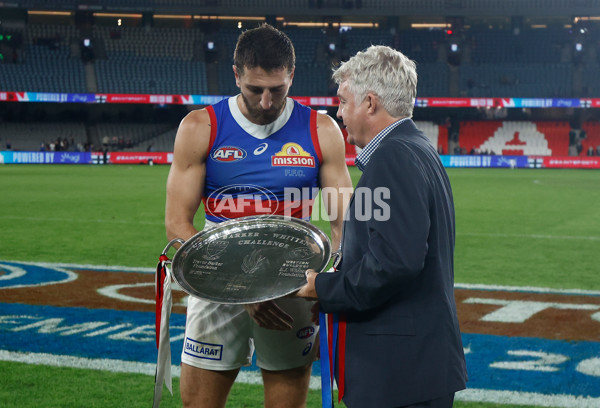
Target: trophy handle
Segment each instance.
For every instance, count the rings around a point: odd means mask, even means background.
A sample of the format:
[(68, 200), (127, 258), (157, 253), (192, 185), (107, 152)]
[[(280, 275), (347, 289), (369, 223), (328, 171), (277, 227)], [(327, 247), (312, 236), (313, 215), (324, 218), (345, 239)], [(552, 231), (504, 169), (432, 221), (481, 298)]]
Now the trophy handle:
[(337, 270), (340, 263), (341, 262), (342, 254), (341, 250), (337, 250), (339, 251), (336, 251), (331, 254), (330, 261), (333, 260), (332, 267), (335, 270)]
[(176, 243), (180, 243), (178, 244), (182, 245), (186, 242), (184, 240), (179, 238), (176, 238), (172, 240), (167, 244), (162, 253), (161, 256), (166, 256), (167, 253), (169, 249), (175, 245)]

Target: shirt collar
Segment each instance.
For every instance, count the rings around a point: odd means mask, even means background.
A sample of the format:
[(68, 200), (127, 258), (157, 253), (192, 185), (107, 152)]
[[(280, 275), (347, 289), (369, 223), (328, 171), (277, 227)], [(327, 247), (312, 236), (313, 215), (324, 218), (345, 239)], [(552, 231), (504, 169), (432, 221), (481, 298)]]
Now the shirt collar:
[(391, 124), (385, 128), (380, 132), (363, 148), (357, 156), (355, 160), (355, 165), (360, 171), (364, 171), (372, 155), (379, 145), (384, 138), (397, 126), (410, 118), (406, 117), (395, 122)]

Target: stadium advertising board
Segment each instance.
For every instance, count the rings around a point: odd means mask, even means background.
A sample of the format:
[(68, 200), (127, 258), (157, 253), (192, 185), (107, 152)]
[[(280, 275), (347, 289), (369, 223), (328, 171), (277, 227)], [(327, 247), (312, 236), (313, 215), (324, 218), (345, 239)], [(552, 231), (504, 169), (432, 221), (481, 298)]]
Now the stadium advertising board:
[(92, 152), (67, 152), (65, 151), (51, 152), (12, 151), (2, 151), (0, 154), (0, 164), (90, 164), (92, 161)]
[[(211, 105), (230, 96), (224, 95), (165, 94), (123, 94), (105, 93), (99, 94), (87, 93), (7, 92), (0, 92), (0, 101), (15, 102), (90, 103), (148, 104), (169, 105)], [(600, 98), (472, 98), (468, 97), (450, 98), (441, 97), (437, 98), (416, 98), (415, 107), (471, 108), (492, 108), (496, 107), (507, 108), (600, 108)], [(337, 97), (299, 96), (292, 98), (305, 105), (326, 107), (331, 106), (337, 106), (339, 102)]]
[(551, 168), (577, 168), (600, 169), (600, 157), (556, 157), (548, 156), (534, 157), (530, 156), (528, 160), (536, 163), (536, 167)]
[[(0, 151), (0, 164), (130, 164), (172, 164), (173, 153), (169, 152), (109, 152), (105, 155), (101, 152), (52, 152)], [(600, 157), (565, 157), (543, 156), (502, 156), (480, 155), (441, 155), (440, 157), (443, 165), (448, 168), (575, 168), (600, 169)], [(354, 166), (355, 155), (347, 155), (345, 164)]]
[(503, 156), (469, 155), (443, 155), (441, 158), (442, 162), (445, 167), (471, 167), (480, 168), (484, 167), (495, 168), (525, 168), (529, 167), (527, 156)]
[(168, 164), (172, 163), (173, 153), (167, 152), (146, 153), (144, 152), (113, 152), (109, 154), (109, 162), (112, 164)]

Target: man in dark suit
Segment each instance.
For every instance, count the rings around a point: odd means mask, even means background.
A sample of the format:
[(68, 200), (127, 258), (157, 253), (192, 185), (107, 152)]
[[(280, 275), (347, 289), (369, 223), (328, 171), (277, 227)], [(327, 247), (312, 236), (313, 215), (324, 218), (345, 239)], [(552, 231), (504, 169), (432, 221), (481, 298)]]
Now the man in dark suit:
[(435, 149), (411, 119), (416, 95), (417, 77), (415, 63), (396, 50), (383, 46), (372, 46), (341, 65), (332, 75), (338, 86), (340, 103), (337, 114), (347, 128), (349, 141), (362, 149), (355, 162), (362, 173), (345, 216), (342, 240), (342, 256), (336, 272), (319, 274), (307, 270), (307, 283), (296, 296), (317, 299), (322, 312), (339, 314), (341, 331), (339, 337), (336, 376), (345, 403), (349, 408), (452, 407), (455, 392), (466, 387), (467, 374), (454, 296), (454, 273), (455, 215), (450, 182)]

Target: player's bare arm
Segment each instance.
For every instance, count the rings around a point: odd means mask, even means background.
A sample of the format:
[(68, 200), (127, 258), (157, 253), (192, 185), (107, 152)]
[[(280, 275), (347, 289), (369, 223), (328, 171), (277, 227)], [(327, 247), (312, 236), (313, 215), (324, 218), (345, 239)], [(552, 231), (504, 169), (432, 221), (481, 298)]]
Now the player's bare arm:
[[(335, 251), (339, 248), (342, 230), (343, 217), (351, 196), (352, 186), (351, 179), (345, 161), (345, 145), (341, 131), (334, 119), (327, 115), (323, 114), (318, 114), (317, 123), (319, 142), (323, 160), (321, 166), (319, 175), (321, 188), (327, 188), (326, 191), (330, 193), (322, 195), (325, 207), (330, 218), (332, 244)], [(331, 194), (333, 189), (338, 192)]]
[(203, 109), (190, 112), (181, 122), (176, 135), (173, 160), (167, 182), (167, 192), (165, 214), (165, 223), (167, 236), (169, 240), (176, 238), (187, 240), (198, 232), (193, 223), (194, 217), (201, 203), (205, 180), (206, 160), (210, 137), (210, 119), (207, 111)]

